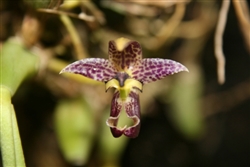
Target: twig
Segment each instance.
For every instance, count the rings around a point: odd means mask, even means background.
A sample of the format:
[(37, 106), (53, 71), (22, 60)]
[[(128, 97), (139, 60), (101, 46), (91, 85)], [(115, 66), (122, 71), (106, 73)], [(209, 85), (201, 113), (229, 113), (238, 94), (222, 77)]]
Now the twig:
[(92, 14), (95, 19), (99, 24), (104, 25), (106, 23), (106, 19), (105, 19), (104, 15), (100, 9), (99, 10), (97, 6), (96, 8), (96, 5), (92, 2), (94, 1), (80, 1), (83, 7), (87, 9)]
[(163, 1), (157, 0), (159, 1), (145, 0), (140, 0), (142, 1), (136, 0), (116, 0), (121, 3), (125, 3), (129, 1), (131, 3), (133, 3), (143, 5), (147, 6), (146, 5), (156, 6), (158, 7), (165, 8), (170, 7), (176, 5), (178, 3), (188, 3), (191, 1), (189, 0), (175, 0)]
[(243, 4), (245, 5), (247, 4), (240, 2), (245, 0), (238, 1), (240, 0), (234, 0), (232, 1), (236, 11), (236, 13), (238, 17), (240, 22), (245, 25), (249, 25), (249, 19), (248, 21), (249, 15), (249, 13), (245, 13), (244, 15), (244, 8), (247, 8), (242, 6)]
[(72, 13), (70, 13), (62, 11), (51, 9), (37, 9), (38, 12), (41, 12), (54, 14), (61, 15), (65, 15), (75, 18), (90, 22), (91, 22), (95, 21), (95, 18), (93, 16), (89, 16), (83, 13), (80, 13), (79, 15)]
[(179, 24), (177, 28), (172, 35), (173, 37), (178, 38), (192, 39), (199, 38), (206, 35), (209, 32), (213, 29), (216, 24), (217, 20), (218, 11), (217, 9), (212, 7), (208, 8), (207, 5), (204, 5), (200, 4), (200, 9), (199, 9), (201, 13), (195, 19), (188, 21), (183, 21)]
[(171, 18), (165, 23), (156, 35), (157, 36), (152, 38), (148, 41), (146, 41), (145, 46), (150, 49), (155, 50), (156, 50), (162, 46), (171, 35), (173, 33), (176, 28), (180, 23), (184, 15), (185, 11), (185, 4), (183, 3), (178, 3), (177, 2), (175, 11)]
[(84, 48), (80, 38), (79, 37), (78, 33), (70, 19), (67, 15), (61, 15), (60, 18), (62, 22), (63, 22), (69, 33), (72, 39), (72, 41), (76, 51), (77, 59), (82, 59), (88, 57), (89, 57), (85, 49)]
[(239, 1), (233, 0), (233, 3), (236, 13), (237, 16), (239, 21), (241, 30), (243, 34), (243, 36), (245, 39), (245, 40), (247, 47), (247, 48), (250, 53), (250, 28), (249, 11), (247, 9), (247, 2), (243, 0)]
[(221, 85), (222, 84), (225, 82), (225, 59), (223, 51), (223, 35), (227, 18), (227, 14), (229, 9), (230, 4), (230, 0), (223, 0), (221, 8), (219, 14), (218, 24), (217, 25), (215, 35), (215, 56), (217, 60), (217, 69), (218, 81)]

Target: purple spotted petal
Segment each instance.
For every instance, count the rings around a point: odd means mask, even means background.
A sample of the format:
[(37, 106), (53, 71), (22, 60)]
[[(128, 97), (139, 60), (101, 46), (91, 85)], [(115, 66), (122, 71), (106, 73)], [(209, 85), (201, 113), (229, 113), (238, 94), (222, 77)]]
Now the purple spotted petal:
[(172, 74), (177, 73), (183, 71), (188, 71), (188, 70), (185, 66), (178, 62), (172, 60), (166, 59), (153, 58), (149, 58), (147, 59), (143, 59), (142, 64), (139, 68), (134, 70), (132, 73), (132, 77), (137, 80), (143, 83), (144, 84), (149, 83), (153, 81), (159, 80), (169, 75), (174, 75)]
[(67, 72), (83, 75), (84, 76), (95, 80), (104, 82), (108, 81), (113, 78), (116, 74), (116, 72), (111, 65), (107, 59), (95, 58), (89, 58), (81, 60), (80, 60), (66, 66), (60, 73)]
[(120, 137), (123, 133), (125, 127), (121, 129), (122, 128), (117, 128), (118, 121), (120, 113), (122, 109), (122, 102), (119, 97), (120, 96), (120, 92), (118, 91), (114, 93), (113, 98), (111, 104), (111, 109), (110, 116), (106, 122), (106, 124), (110, 127), (112, 135), (115, 137)]
[(125, 109), (128, 117), (132, 119), (133, 119), (134, 123), (133, 126), (129, 127), (124, 130), (124, 135), (128, 137), (133, 138), (137, 137), (139, 135), (140, 127), (140, 110), (139, 97), (138, 92), (132, 91), (131, 91), (125, 104)]
[(109, 60), (113, 65), (116, 69), (117, 71), (121, 71), (123, 70), (137, 68), (140, 64), (141, 66), (142, 58), (142, 51), (141, 47), (139, 43), (135, 41), (132, 41), (128, 40), (128, 42), (126, 42), (122, 48), (122, 50), (118, 50), (121, 48), (118, 49), (118, 45), (120, 45), (120, 40), (118, 39), (118, 40), (109, 42), (109, 50), (108, 52), (109, 56)]
[[(108, 119), (106, 122), (109, 127), (110, 127), (112, 135), (115, 137), (119, 137), (123, 134), (128, 137), (133, 138), (137, 137), (139, 133), (140, 129), (140, 112), (139, 97), (138, 93), (134, 90), (132, 91), (131, 91), (127, 99), (123, 101), (121, 99), (119, 96), (120, 96), (120, 92), (116, 91), (114, 95), (112, 100), (110, 117)], [(134, 123), (131, 127), (129, 127), (125, 126), (121, 128), (117, 126), (120, 113), (123, 107), (123, 103), (125, 106), (125, 110), (129, 118), (133, 119)]]

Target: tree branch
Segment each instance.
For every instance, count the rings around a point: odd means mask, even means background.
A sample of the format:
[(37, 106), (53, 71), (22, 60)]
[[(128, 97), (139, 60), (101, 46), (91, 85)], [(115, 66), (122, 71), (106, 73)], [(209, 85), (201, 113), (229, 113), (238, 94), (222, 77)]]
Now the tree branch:
[(215, 56), (217, 60), (217, 69), (218, 81), (221, 85), (222, 84), (225, 82), (225, 59), (223, 51), (223, 35), (227, 18), (227, 14), (229, 9), (230, 4), (230, 0), (223, 0), (221, 8), (219, 14), (218, 23), (216, 28), (215, 37), (215, 42), (214, 40), (215, 48)]

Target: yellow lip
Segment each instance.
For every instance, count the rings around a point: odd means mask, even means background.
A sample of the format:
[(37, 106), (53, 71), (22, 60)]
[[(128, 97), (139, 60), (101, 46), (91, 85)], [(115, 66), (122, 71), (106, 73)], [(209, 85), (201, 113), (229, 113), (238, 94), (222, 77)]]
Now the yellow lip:
[(109, 88), (114, 88), (118, 90), (119, 92), (120, 90), (120, 96), (122, 100), (126, 100), (126, 99), (128, 96), (130, 92), (133, 88), (135, 88), (141, 91), (142, 91), (142, 85), (143, 87), (142, 83), (134, 79), (130, 78), (128, 79), (126, 79), (124, 83), (124, 86), (121, 87), (119, 84), (118, 80), (114, 79), (111, 80), (106, 83), (105, 88), (106, 86), (106, 90), (107, 92)]

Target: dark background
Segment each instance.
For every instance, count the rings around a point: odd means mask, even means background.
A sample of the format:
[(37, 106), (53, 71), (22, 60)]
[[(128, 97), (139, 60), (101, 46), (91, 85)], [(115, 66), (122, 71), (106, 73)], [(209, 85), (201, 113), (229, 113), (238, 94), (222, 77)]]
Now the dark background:
[[(204, 80), (204, 88), (202, 98), (214, 93), (216, 97), (216, 103), (213, 103), (215, 110), (211, 114), (204, 116), (206, 125), (204, 134), (198, 139), (192, 140), (188, 139), (173, 126), (171, 119), (166, 112), (172, 109), (167, 104), (162, 102), (161, 96), (156, 96), (152, 99), (155, 107), (149, 107), (150, 111), (142, 117), (142, 122), (140, 135), (135, 139), (130, 139), (122, 153), (119, 163), (120, 167), (150, 167), (154, 166), (161, 167), (180, 167), (184, 166), (225, 167), (245, 167), (250, 166), (250, 70), (249, 66), (250, 62), (250, 57), (245, 44), (241, 33), (233, 6), (231, 4), (223, 40), (223, 48), (226, 59), (226, 83), (222, 85), (217, 84), (216, 65), (216, 61), (214, 57), (214, 34), (215, 28), (212, 29), (204, 47), (200, 55), (200, 64)], [(57, 95), (39, 78), (31, 78), (23, 83), (13, 98), (13, 104), (15, 108), (26, 162), (28, 167), (45, 166), (52, 164), (59, 166), (74, 166), (65, 161), (58, 147), (57, 139), (53, 125), (53, 115), (56, 104), (61, 97)], [(27, 7), (23, 1), (4, 1), (1, 11), (1, 24), (5, 27), (11, 27), (7, 33), (1, 35), (2, 43), (15, 33), (15, 26), (31, 7)], [(118, 33), (130, 33), (125, 27), (125, 15), (103, 7), (99, 1), (93, 1), (97, 5), (106, 17), (106, 23), (104, 26)], [(58, 31), (62, 25), (56, 16), (44, 19), (44, 31), (50, 32), (50, 38), (41, 37), (40, 41), (44, 46), (49, 47), (56, 46), (62, 37)], [(175, 52), (182, 43), (184, 39), (181, 38), (174, 41), (171, 45), (165, 46), (159, 51), (155, 51), (156, 55), (163, 52), (166, 48), (170, 54)], [(96, 153), (99, 146), (95, 145), (91, 154), (90, 161), (84, 166), (103, 166), (98, 160)], [(96, 42), (94, 45), (89, 38), (84, 39), (88, 44), (88, 49), (90, 53), (99, 52)], [(196, 0), (187, 5), (186, 19), (188, 17), (188, 12), (195, 9)], [(233, 105), (229, 105), (240, 94), (244, 94), (244, 99), (239, 101)], [(70, 54), (66, 52), (60, 59), (71, 61), (73, 59)], [(95, 29), (86, 28), (87, 26), (83, 24), (84, 28), (82, 34), (92, 33)], [(81, 27), (81, 23), (75, 19), (75, 24)], [(230, 91), (238, 86), (238, 91)], [(77, 7), (73, 12), (79, 11)], [(55, 161), (57, 163), (53, 163), (47, 160)], [(220, 4), (215, 3), (219, 8)], [(217, 104), (223, 107), (216, 107)], [(160, 18), (161, 12), (158, 13)]]

